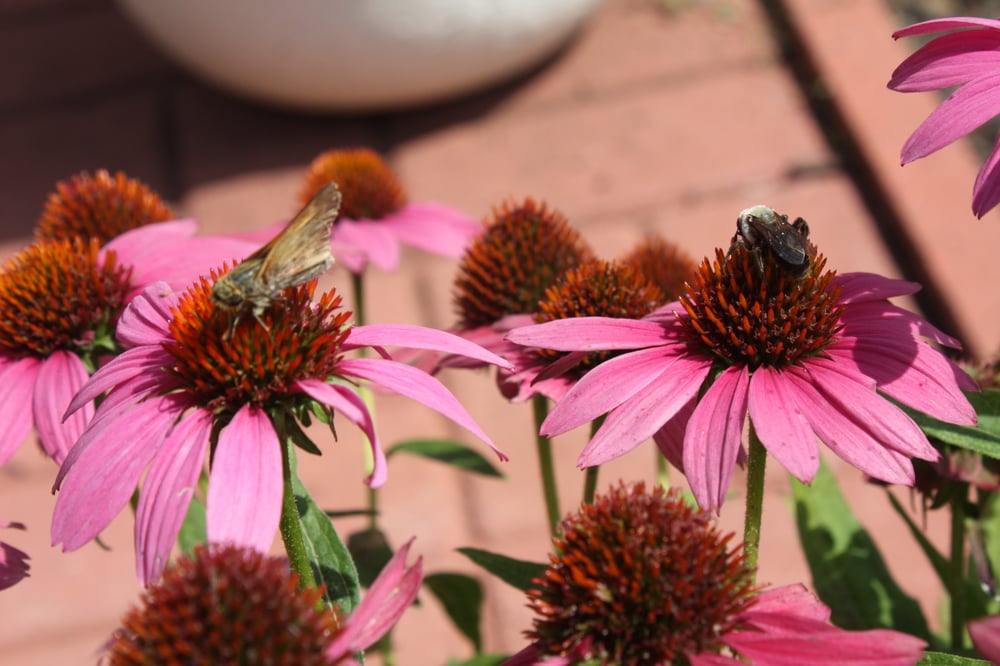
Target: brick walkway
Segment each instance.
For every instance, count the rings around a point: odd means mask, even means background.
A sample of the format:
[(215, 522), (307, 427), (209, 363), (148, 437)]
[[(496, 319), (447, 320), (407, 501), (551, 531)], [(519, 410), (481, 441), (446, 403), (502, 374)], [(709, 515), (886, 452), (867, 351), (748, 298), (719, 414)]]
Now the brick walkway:
[[(336, 146), (372, 145), (388, 155), (415, 199), (441, 200), (478, 216), (508, 196), (542, 198), (562, 211), (607, 258), (622, 254), (648, 231), (662, 232), (699, 258), (728, 243), (738, 210), (761, 201), (806, 219), (833, 269), (927, 278), (943, 301), (924, 303), (946, 314), (973, 353), (986, 353), (1000, 340), (1000, 292), (987, 287), (1000, 232), (996, 213), (977, 223), (968, 209), (977, 162), (963, 144), (900, 170), (897, 151), (908, 134), (933, 106), (932, 98), (887, 92), (884, 83), (909, 46), (891, 42), (892, 23), (880, 4), (869, 0), (786, 0), (792, 24), (802, 37), (810, 63), (821, 74), (873, 176), (867, 189), (856, 186), (829, 145), (791, 71), (781, 58), (768, 15), (752, 0), (707, 1), (670, 16), (649, 0), (611, 0), (564, 53), (534, 73), (496, 90), (434, 108), (377, 116), (308, 117), (257, 107), (217, 92), (176, 69), (150, 48), (107, 0), (15, 0), (0, 7), (0, 67), (5, 85), (0, 95), (0, 194), (4, 203), (1, 248), (6, 256), (25, 244), (44, 197), (55, 181), (83, 169), (107, 167), (144, 179), (213, 232), (258, 228), (289, 216), (304, 167), (319, 151)], [(0, 650), (5, 664), (86, 664), (135, 596), (130, 516), (123, 514), (103, 535), (111, 553), (92, 545), (65, 556), (47, 544), (54, 468), (27, 445), (0, 472), (0, 518), (28, 522), (29, 533), (12, 533), (9, 540), (32, 555), (32, 578), (0, 596)], [(543, 560), (546, 544), (527, 406), (504, 404), (484, 375), (454, 374), (444, 377), (485, 429), (512, 457), (506, 481), (480, 481), (425, 462), (394, 460), (384, 493), (385, 525), (396, 544), (416, 533), (427, 571), (475, 570), (452, 549), (469, 544), (528, 559)], [(408, 251), (400, 274), (369, 274), (369, 320), (449, 327), (452, 262)], [(932, 575), (877, 491), (864, 485), (856, 472), (831, 461), (856, 507), (877, 507), (865, 521), (907, 568), (898, 571), (907, 589), (933, 607)], [(772, 463), (762, 548), (762, 581), (810, 583), (795, 542), (784, 473)], [(357, 438), (344, 427), (340, 443), (326, 442), (324, 458), (304, 464), (306, 481), (323, 507), (358, 507), (363, 500)], [(469, 654), (466, 644), (448, 628), (434, 602), (426, 598), (424, 608), (410, 612), (397, 632), (402, 664), (436, 664)], [(528, 621), (521, 596), (490, 581), (484, 623), (489, 651), (515, 652)], [(388, 443), (413, 435), (456, 434), (428, 411), (402, 399), (386, 398), (379, 403), (381, 437)], [(556, 444), (564, 508), (577, 503), (583, 481), (573, 465), (584, 440), (574, 432)], [(646, 445), (602, 470), (602, 485), (618, 478), (652, 478), (652, 448)], [(720, 519), (725, 528), (738, 531), (742, 519), (734, 501)], [(883, 241), (898, 218), (906, 240)], [(346, 284), (346, 273), (334, 270), (327, 284)], [(897, 265), (900, 256), (918, 257), (912, 266)]]

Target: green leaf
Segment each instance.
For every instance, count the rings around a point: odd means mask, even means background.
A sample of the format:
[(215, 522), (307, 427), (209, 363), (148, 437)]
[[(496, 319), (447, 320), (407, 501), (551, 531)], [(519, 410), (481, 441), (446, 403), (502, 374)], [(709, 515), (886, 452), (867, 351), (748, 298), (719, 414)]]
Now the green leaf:
[(290, 461), (292, 469), (292, 487), (310, 565), (318, 583), (325, 583), (326, 587), (324, 595), (325, 602), (331, 606), (336, 606), (347, 616), (357, 605), (360, 598), (360, 586), (358, 573), (349, 551), (339, 536), (329, 518), (316, 504), (297, 476), (293, 447), (286, 447), (291, 454)]
[(986, 390), (981, 392), (969, 392), (964, 393), (976, 410), (978, 417), (978, 426), (962, 426), (944, 422), (894, 401), (896, 405), (905, 411), (929, 437), (957, 447), (970, 450), (996, 458), (1000, 458), (1000, 390)]
[(497, 666), (510, 658), (508, 655), (486, 654), (484, 655), (478, 655), (466, 660), (459, 661), (454, 659), (450, 659), (446, 662), (448, 666)]
[(529, 562), (512, 558), (480, 549), (466, 547), (457, 549), (458, 551), (489, 572), (522, 592), (532, 587), (532, 579), (542, 575), (546, 568), (545, 564)]
[(927, 651), (921, 660), (917, 662), (917, 666), (991, 666), (991, 662), (975, 658), (964, 657), (947, 653), (933, 652)]
[(479, 628), (483, 595), (482, 587), (476, 579), (463, 574), (453, 573), (437, 573), (424, 576), (423, 583), (440, 602), (454, 625), (472, 643), (476, 653), (482, 652), (481, 637)]
[(471, 472), (486, 476), (502, 478), (503, 474), (482, 455), (459, 442), (448, 440), (413, 439), (395, 444), (386, 451), (387, 458), (397, 453), (407, 453), (444, 463), (465, 471)]
[(206, 516), (205, 505), (196, 494), (192, 499), (178, 535), (178, 544), (183, 554), (191, 554), (196, 546), (207, 543)]
[(870, 536), (860, 525), (840, 491), (835, 478), (822, 463), (811, 488), (796, 481), (793, 486), (799, 535), (811, 572), (815, 590), (824, 603), (831, 607), (833, 624), (847, 630), (862, 630), (876, 628), (893, 628), (930, 641), (930, 632), (918, 603), (898, 587)]

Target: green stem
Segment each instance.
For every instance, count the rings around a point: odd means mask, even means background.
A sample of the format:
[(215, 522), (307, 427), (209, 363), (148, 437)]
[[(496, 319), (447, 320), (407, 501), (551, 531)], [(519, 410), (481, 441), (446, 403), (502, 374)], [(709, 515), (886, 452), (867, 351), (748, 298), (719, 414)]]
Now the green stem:
[[(353, 292), (354, 310), (354, 324), (360, 326), (366, 324), (366, 313), (364, 305), (364, 283), (362, 273), (352, 273), (351, 276)], [(369, 529), (378, 530), (378, 492), (376, 488), (368, 487), (366, 492), (367, 496)], [(363, 385), (358, 388), (358, 393), (372, 417), (373, 423), (375, 418), (374, 401), (374, 396), (368, 385)], [(374, 468), (374, 460), (371, 454), (370, 446), (365, 446), (363, 450), (365, 470), (366, 476), (371, 474)], [(362, 347), (357, 350), (360, 357), (367, 356), (367, 348)]]
[(544, 395), (536, 394), (533, 398), (533, 411), (535, 424), (536, 446), (550, 534), (552, 536), (556, 535), (559, 522), (561, 516), (554, 467), (551, 445), (551, 440), (539, 433), (542, 423), (548, 414), (548, 400)]
[(670, 489), (670, 481), (667, 460), (665, 456), (660, 452), (658, 448), (654, 448), (656, 472), (656, 481), (658, 485), (665, 490)]
[(291, 458), (294, 454), (294, 443), (286, 434), (283, 425), (283, 418), (279, 417), (275, 424), (282, 447), (283, 497), (279, 527), (291, 570), (299, 574), (299, 584), (301, 588), (316, 587), (316, 581), (308, 558), (300, 523), (299, 513), (292, 488), (292, 473)]
[(965, 613), (965, 582), (966, 560), (965, 554), (966, 528), (966, 518), (967, 484), (960, 484), (961, 488), (956, 490), (951, 501), (951, 536), (949, 565), (950, 629), (950, 641), (953, 650), (959, 650), (963, 647), (966, 620)]
[(764, 492), (764, 483), (766, 467), (766, 450), (758, 437), (751, 422), (749, 429), (749, 444), (747, 478), (745, 523), (744, 528), (744, 541), (745, 563), (750, 569), (755, 580), (758, 561), (760, 534)]
[[(584, 504), (592, 504), (595, 496), (600, 466), (597, 465), (586, 468), (582, 500)], [(592, 439), (603, 423), (606, 415), (602, 415), (591, 422), (590, 437)]]

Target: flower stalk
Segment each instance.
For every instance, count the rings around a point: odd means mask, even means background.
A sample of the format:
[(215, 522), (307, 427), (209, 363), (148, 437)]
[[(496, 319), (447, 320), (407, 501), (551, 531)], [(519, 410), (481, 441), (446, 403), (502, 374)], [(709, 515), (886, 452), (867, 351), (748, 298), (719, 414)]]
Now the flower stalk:
[(760, 440), (752, 424), (750, 424), (749, 433), (745, 519), (744, 526), (744, 550), (746, 557), (746, 563), (752, 572), (752, 576), (755, 580), (758, 561), (766, 466), (767, 451)]
[(539, 432), (541, 424), (545, 419), (548, 413), (548, 399), (540, 394), (535, 394), (532, 399), (536, 438), (536, 449), (538, 457), (549, 530), (551, 537), (557, 534), (559, 521), (561, 516), (550, 439)]

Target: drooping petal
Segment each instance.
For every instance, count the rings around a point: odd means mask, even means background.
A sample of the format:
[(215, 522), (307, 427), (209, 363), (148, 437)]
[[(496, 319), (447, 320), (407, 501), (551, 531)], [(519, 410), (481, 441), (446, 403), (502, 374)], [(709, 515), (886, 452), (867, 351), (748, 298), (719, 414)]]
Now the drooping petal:
[(541, 434), (549, 436), (561, 434), (593, 420), (629, 400), (663, 377), (676, 377), (692, 373), (699, 374), (703, 380), (711, 363), (700, 363), (684, 357), (681, 348), (675, 347), (656, 347), (623, 354), (599, 364), (586, 373), (554, 407), (541, 426)]
[(980, 218), (1000, 203), (1000, 141), (998, 141), (978, 173), (973, 190), (972, 209), (975, 215)]
[(684, 470), (693, 493), (700, 506), (705, 509), (722, 507), (730, 478), (742, 445), (742, 432), (748, 408), (749, 373), (745, 367), (732, 366), (721, 373), (701, 398), (688, 423), (684, 444)]
[(387, 479), (387, 464), (384, 453), (377, 438), (371, 415), (363, 400), (348, 387), (333, 385), (314, 379), (302, 379), (295, 382), (292, 387), (301, 391), (315, 400), (332, 408), (360, 428), (364, 433), (371, 449), (373, 462), (373, 471), (365, 482), (371, 487), (380, 487)]
[(274, 539), (280, 518), (283, 488), (281, 443), (265, 411), (244, 404), (236, 413), (228, 425), (220, 432), (211, 467), (206, 510), (206, 524), (209, 541), (213, 543), (235, 543), (267, 553)]
[(394, 272), (399, 266), (400, 248), (396, 235), (376, 221), (362, 220), (353, 220), (340, 218), (332, 231), (331, 238), (333, 242), (345, 245), (356, 250), (360, 250), (369, 261), (381, 270), (388, 272)]
[(970, 622), (967, 627), (976, 648), (983, 657), (994, 663), (1000, 663), (1000, 615), (994, 615)]
[(0, 421), (4, 426), (0, 431), (0, 466), (8, 460), (28, 436), (32, 428), (32, 402), (37, 375), (40, 370), (39, 360), (29, 357), (15, 360), (0, 358)]
[(129, 302), (123, 311), (116, 328), (116, 336), (125, 346), (156, 345), (169, 339), (169, 322), (172, 316), (170, 311), (177, 303), (179, 297), (167, 283), (160, 281), (151, 284)]
[(395, 346), (431, 350), (467, 357), (485, 363), (496, 365), (500, 367), (511, 369), (511, 364), (499, 356), (464, 338), (448, 332), (420, 326), (395, 324), (397, 325), (368, 325), (351, 327), (344, 347), (378, 346), (382, 347)]
[(78, 410), (87, 405), (106, 392), (115, 389), (115, 393), (129, 393), (131, 383), (142, 385), (151, 379), (159, 385), (160, 379), (167, 379), (160, 369), (169, 364), (173, 358), (158, 345), (146, 345), (124, 351), (98, 370), (79, 390), (65, 408), (62, 418), (68, 418)]
[[(666, 369), (651, 384), (608, 414), (603, 424), (581, 453), (577, 461), (578, 467), (588, 467), (606, 462), (625, 454), (643, 441), (651, 437), (695, 397), (708, 371), (709, 367), (695, 368), (689, 372), (678, 368), (682, 363), (677, 363)], [(696, 365), (685, 359), (686, 365)]]
[(877, 440), (860, 424), (831, 405), (827, 397), (819, 392), (806, 372), (793, 366), (785, 371), (785, 377), (795, 401), (819, 438), (837, 455), (866, 474), (890, 483), (912, 485), (914, 480), (913, 467), (909, 457), (885, 446)]
[(380, 222), (382, 226), (387, 227), (405, 244), (443, 256), (460, 257), (470, 241), (482, 228), (481, 223), (451, 208), (431, 202), (414, 202), (406, 205), (402, 210)]
[(327, 655), (334, 657), (365, 650), (385, 634), (399, 619), (415, 598), (422, 580), (422, 557), (418, 559), (411, 568), (406, 568), (406, 560), (413, 538), (396, 552), (370, 587), (365, 597), (348, 618), (343, 631), (327, 648)]
[(897, 39), (909, 36), (934, 33), (966, 28), (985, 28), (995, 30), (1000, 30), (1000, 20), (974, 17), (946, 17), (948, 18), (933, 19), (910, 25), (893, 33), (892, 38)]
[(955, 338), (946, 334), (921, 317), (909, 311), (884, 301), (875, 301), (863, 303), (855, 303), (845, 310), (840, 319), (843, 328), (840, 336), (853, 336), (864, 337), (870, 335), (899, 335), (903, 337), (921, 337), (944, 346), (960, 349), (962, 344)]
[(970, 81), (956, 90), (933, 111), (917, 128), (906, 141), (901, 151), (901, 163), (905, 164), (926, 156), (946, 146), (969, 133), (1000, 113), (1000, 95), (997, 91), (1000, 84), (1000, 72), (995, 71)]
[(142, 472), (156, 453), (179, 414), (178, 403), (169, 396), (140, 403), (124, 418), (93, 421), (70, 452), (62, 466), (56, 480), (56, 487), (61, 489), (56, 501), (51, 532), (53, 546), (62, 542), (64, 551), (72, 551), (84, 545), (104, 529), (126, 504), (137, 486)]
[(863, 428), (877, 441), (908, 456), (928, 460), (937, 460), (939, 455), (918, 425), (904, 413), (877, 394), (867, 378), (852, 374), (849, 366), (838, 364), (828, 359), (816, 358), (809, 360), (807, 364), (812, 381), (826, 397), (832, 407), (846, 415)]
[(885, 338), (881, 336), (867, 336), (850, 340), (841, 340), (826, 350), (831, 358), (849, 365), (860, 373), (873, 379), (881, 391), (907, 405), (942, 420), (963, 425), (973, 425), (977, 422), (974, 409), (962, 393), (957, 378), (965, 374), (955, 367), (942, 355), (922, 341), (912, 341), (910, 350), (904, 347), (898, 338)]
[(413, 367), (386, 359), (345, 359), (338, 366), (339, 371), (346, 376), (351, 376), (364, 379), (412, 399), (440, 413), (468, 430), (490, 446), (501, 460), (508, 460), (507, 456), (494, 445), (492, 441), (482, 430), (450, 391), (436, 379)]
[(783, 633), (779, 637), (754, 631), (732, 632), (724, 636), (724, 642), (737, 652), (756, 664), (767, 664), (773, 666), (800, 666), (804, 664), (828, 664), (832, 666), (912, 666), (922, 658), (925, 642), (912, 636), (891, 630), (845, 631), (831, 625), (810, 620), (802, 620), (798, 631)]
[(686, 404), (654, 434), (653, 439), (660, 451), (675, 468), (682, 473), (684, 472), (683, 463), (683, 443), (687, 425), (698, 401), (692, 399)]
[[(826, 622), (830, 620), (831, 610), (821, 602), (801, 584), (796, 583), (763, 590), (756, 596), (755, 604), (742, 615), (748, 624), (763, 631), (776, 627), (770, 623), (770, 619), (780, 614), (791, 615), (801, 618), (810, 618), (817, 621)], [(767, 621), (759, 620), (758, 616), (762, 614), (767, 617)]]
[(154, 244), (149, 246), (151, 250), (156, 249), (137, 261), (133, 270), (132, 279), (135, 285), (144, 285), (153, 280), (165, 281), (173, 290), (182, 291), (200, 277), (209, 275), (212, 269), (217, 269), (227, 262), (233, 266), (260, 248), (257, 243), (233, 237), (207, 236), (190, 239), (170, 247), (158, 247)]
[(100, 258), (103, 259), (110, 251), (116, 254), (118, 262), (131, 265), (154, 254), (158, 249), (175, 245), (192, 237), (197, 233), (198, 225), (193, 218), (164, 221), (145, 225), (124, 232), (111, 239), (101, 250)]
[(927, 43), (902, 62), (892, 74), (888, 87), (899, 92), (914, 92), (944, 89), (960, 85), (976, 77), (996, 70), (1000, 64), (1000, 30), (969, 30), (940, 36)]
[(147, 585), (159, 578), (167, 561), (187, 512), (204, 463), (213, 417), (210, 411), (198, 408), (179, 421), (165, 440), (159, 452), (153, 459), (143, 484), (136, 512), (134, 538), (137, 561), (137, 573), (140, 584)]
[(564, 351), (596, 351), (629, 350), (668, 344), (673, 341), (665, 338), (665, 327), (658, 322), (604, 317), (576, 317), (556, 320), (515, 329), (508, 333), (507, 339), (520, 345)]
[(832, 285), (840, 287), (842, 291), (838, 300), (840, 304), (851, 304), (869, 301), (883, 301), (889, 298), (917, 293), (922, 288), (919, 283), (885, 277), (877, 274), (865, 272), (850, 272), (836, 275), (832, 281)]
[(72, 446), (80, 437), (94, 413), (93, 403), (88, 403), (63, 422), (63, 416), (67, 406), (89, 377), (87, 370), (79, 357), (69, 351), (56, 351), (41, 363), (34, 386), (33, 417), (41, 445), (57, 464), (61, 464)]
[(750, 378), (749, 393), (749, 415), (762, 445), (794, 476), (802, 481), (807, 482), (814, 478), (819, 466), (819, 450), (816, 438), (807, 420), (793, 400), (779, 370), (763, 366), (756, 369)]

